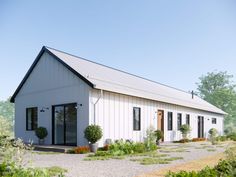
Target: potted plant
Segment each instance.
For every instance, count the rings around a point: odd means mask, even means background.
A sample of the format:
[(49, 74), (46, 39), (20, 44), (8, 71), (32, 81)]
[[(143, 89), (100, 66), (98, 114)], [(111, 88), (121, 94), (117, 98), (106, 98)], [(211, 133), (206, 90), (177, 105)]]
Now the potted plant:
[(90, 144), (89, 145), (91, 152), (96, 152), (98, 148), (98, 146), (97, 141), (101, 139), (102, 137), (102, 130), (100, 126), (96, 125), (90, 125), (85, 129), (84, 134), (85, 138), (89, 141)]
[(37, 142), (41, 145), (44, 144), (44, 139), (47, 137), (48, 133), (47, 129), (44, 127), (38, 127), (35, 131), (35, 133), (38, 138), (39, 142)]
[(180, 131), (182, 135), (184, 142), (188, 142), (184, 140), (187, 140), (187, 137), (189, 133), (191, 130), (189, 125), (185, 124), (180, 127)]
[(209, 131), (210, 136), (210, 140), (213, 146), (214, 145), (216, 144), (216, 138), (218, 133), (217, 129), (213, 128), (212, 127)]
[(155, 132), (156, 140), (156, 144), (159, 145), (160, 145), (160, 140), (163, 139), (163, 132), (160, 130), (156, 130)]

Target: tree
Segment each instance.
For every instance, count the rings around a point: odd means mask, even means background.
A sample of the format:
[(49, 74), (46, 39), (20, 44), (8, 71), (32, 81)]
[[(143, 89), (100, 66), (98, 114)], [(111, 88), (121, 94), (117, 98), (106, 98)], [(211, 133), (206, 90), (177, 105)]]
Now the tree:
[(1, 116), (0, 117), (0, 137), (3, 136), (11, 136), (12, 135), (12, 131), (11, 127), (12, 127), (10, 122), (6, 119)]
[(226, 73), (228, 72), (208, 72), (207, 75), (200, 77), (200, 81), (201, 82), (197, 83), (198, 88), (197, 89), (199, 93), (200, 97), (219, 108), (228, 113), (225, 118), (225, 128), (229, 128), (233, 129), (236, 125), (236, 92), (235, 90), (236, 86), (233, 82), (232, 80), (233, 76), (228, 74)]
[(4, 101), (0, 101), (0, 115), (5, 118), (11, 121), (13, 121), (14, 113), (14, 104), (10, 102), (10, 98), (8, 98), (8, 99)]
[(4, 101), (0, 101), (0, 112), (1, 122), (2, 122), (6, 123), (9, 127), (6, 128), (11, 131), (12, 132), (13, 132), (13, 128), (14, 112), (14, 104), (12, 103), (10, 103), (10, 98)]

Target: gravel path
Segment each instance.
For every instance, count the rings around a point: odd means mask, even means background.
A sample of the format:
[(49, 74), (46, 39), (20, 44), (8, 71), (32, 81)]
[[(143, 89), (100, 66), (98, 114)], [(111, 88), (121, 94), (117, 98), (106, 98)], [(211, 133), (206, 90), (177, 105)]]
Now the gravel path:
[[(184, 157), (180, 160), (173, 161), (169, 164), (143, 165), (142, 165), (137, 162), (130, 161), (130, 157), (122, 160), (115, 160), (115, 159), (100, 161), (86, 161), (82, 160), (88, 155), (66, 154), (33, 154), (33, 165), (35, 166), (42, 167), (59, 166), (68, 170), (67, 177), (133, 177), (141, 174), (146, 173), (160, 169), (164, 167), (172, 166), (190, 161), (222, 152), (226, 149), (227, 145), (228, 144), (224, 144), (224, 146), (212, 146), (208, 143), (204, 142), (205, 143), (190, 143), (186, 144), (166, 143), (161, 145), (160, 154), (167, 154), (171, 157)], [(213, 147), (215, 151), (209, 151), (209, 149), (213, 149)], [(178, 150), (183, 152), (173, 152)]]

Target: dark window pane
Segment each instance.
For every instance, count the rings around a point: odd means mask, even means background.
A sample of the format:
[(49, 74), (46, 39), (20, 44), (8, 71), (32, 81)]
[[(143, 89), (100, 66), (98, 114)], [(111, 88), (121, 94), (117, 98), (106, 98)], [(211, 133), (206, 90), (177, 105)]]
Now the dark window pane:
[(141, 121), (140, 118), (141, 120), (141, 115), (140, 110), (142, 109), (135, 107), (133, 109), (133, 130), (140, 130), (141, 128)]
[(173, 113), (172, 112), (168, 112), (168, 130), (173, 130)]
[(188, 114), (186, 114), (186, 124), (189, 125), (190, 125), (190, 115)]
[(182, 115), (183, 114), (179, 113), (177, 115), (177, 128), (179, 131), (182, 124)]
[(38, 120), (38, 114), (37, 107), (33, 107), (35, 108), (26, 108), (26, 130), (35, 130), (37, 128)]
[(216, 124), (217, 123), (217, 119), (216, 118), (212, 118), (212, 124)]

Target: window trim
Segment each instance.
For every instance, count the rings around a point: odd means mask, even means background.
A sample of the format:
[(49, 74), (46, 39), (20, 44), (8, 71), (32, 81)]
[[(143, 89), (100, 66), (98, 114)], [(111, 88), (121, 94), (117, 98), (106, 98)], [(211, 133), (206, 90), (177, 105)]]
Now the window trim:
[[(168, 112), (167, 115), (167, 124), (168, 122), (167, 127), (168, 132), (169, 131), (173, 131), (173, 112)], [(171, 118), (171, 124), (168, 123), (170, 123), (169, 119)], [(168, 116), (171, 115), (171, 117)], [(170, 127), (170, 125), (171, 125), (171, 126)]]
[[(133, 107), (133, 131), (141, 131), (141, 108), (139, 107)], [(134, 118), (135, 114), (135, 109), (138, 109), (139, 111), (139, 128), (138, 129), (134, 129), (136, 128), (134, 122), (135, 124), (135, 116)]]
[[(26, 110), (26, 131), (35, 131), (38, 126), (38, 107), (27, 107)], [(37, 123), (36, 127), (34, 127), (34, 122), (35, 120), (34, 119), (36, 118), (32, 118), (31, 121), (31, 129), (29, 128), (28, 123), (29, 118), (28, 114), (28, 110), (32, 109), (30, 110), (35, 109), (36, 109), (37, 117), (37, 121), (36, 119)]]
[[(181, 125), (182, 127), (182, 113), (177, 113), (177, 129), (179, 132)], [(178, 123), (179, 121), (179, 117), (180, 119), (180, 127)], [(180, 118), (179, 116), (180, 114)]]

